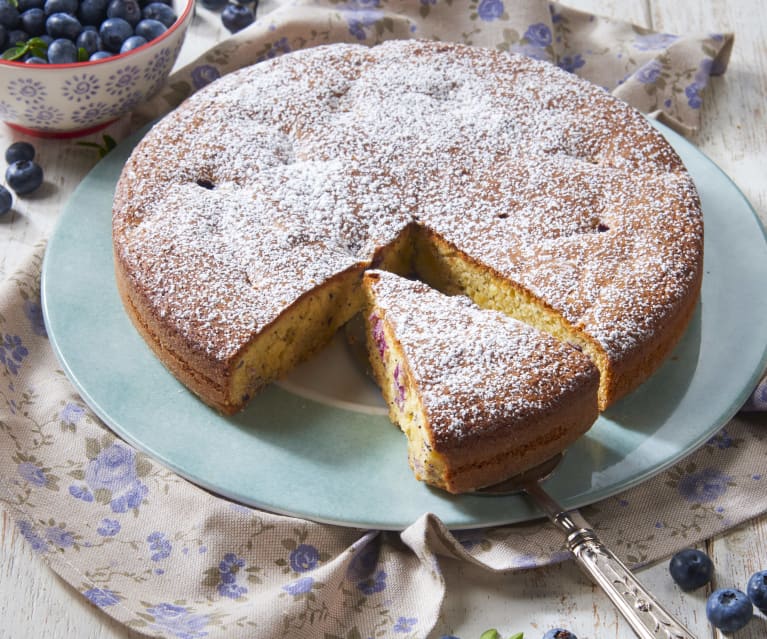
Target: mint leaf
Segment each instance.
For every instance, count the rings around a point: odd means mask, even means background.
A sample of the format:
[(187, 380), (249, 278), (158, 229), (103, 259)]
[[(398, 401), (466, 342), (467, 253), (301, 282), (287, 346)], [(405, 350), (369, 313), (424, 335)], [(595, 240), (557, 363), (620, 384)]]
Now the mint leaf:
[(78, 62), (84, 62), (89, 60), (89, 56), (88, 53), (85, 48), (81, 47), (78, 48), (77, 58)]
[(479, 639), (503, 639), (499, 633), (496, 629), (489, 629), (482, 633)]
[(524, 639), (524, 634), (523, 632), (519, 632), (508, 638), (511, 639)]
[(79, 146), (90, 148), (98, 151), (99, 158), (103, 158), (118, 145), (112, 137), (107, 134), (102, 135), (103, 144), (92, 142), (81, 141), (76, 143)]
[(15, 61), (20, 59), (27, 53), (27, 48), (24, 44), (20, 45), (13, 46), (5, 50), (2, 55), (2, 59), (10, 61)]

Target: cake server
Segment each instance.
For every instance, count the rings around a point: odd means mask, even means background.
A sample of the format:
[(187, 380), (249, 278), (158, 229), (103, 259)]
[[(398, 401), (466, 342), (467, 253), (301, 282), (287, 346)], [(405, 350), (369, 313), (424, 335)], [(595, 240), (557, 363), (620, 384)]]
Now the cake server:
[(479, 490), (474, 494), (493, 496), (525, 492), (547, 516), (554, 525), (566, 535), (566, 548), (571, 551), (580, 567), (607, 595), (626, 619), (638, 637), (642, 639), (695, 639), (694, 635), (680, 622), (669, 613), (600, 539), (596, 533), (577, 510), (567, 511), (542, 487), (541, 482), (550, 475), (564, 456), (561, 454), (525, 472), (500, 483)]

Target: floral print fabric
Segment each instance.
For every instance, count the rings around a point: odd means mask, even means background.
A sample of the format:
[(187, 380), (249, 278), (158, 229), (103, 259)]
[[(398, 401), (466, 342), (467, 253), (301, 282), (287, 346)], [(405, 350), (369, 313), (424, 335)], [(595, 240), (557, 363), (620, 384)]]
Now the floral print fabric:
[(684, 134), (691, 134), (699, 127), (702, 94), (711, 76), (725, 71), (733, 43), (732, 34), (710, 33), (684, 36), (653, 32), (627, 23), (570, 9), (563, 4), (538, 0), (297, 0), (276, 3), (274, 9), (262, 14), (254, 24), (215, 47), (173, 75), (158, 96), (135, 111), (136, 126), (152, 120), (216, 78), (235, 69), (301, 48), (336, 42), (352, 42), (372, 45), (387, 39), (419, 38), (462, 42), (546, 60), (587, 79)]
[[(427, 636), (437, 621), (445, 588), (439, 564), (448, 556), (496, 570), (524, 569), (567, 559), (560, 534), (545, 522), (451, 533), (428, 512), (401, 534), (336, 527), (266, 513), (236, 505), (197, 488), (117, 438), (94, 416), (63, 375), (48, 343), (40, 305), (40, 245), (23, 269), (0, 287), (0, 499), (34, 552), (94, 605), (135, 630), (159, 637), (272, 637), (346, 639), (378, 636), (410, 638)], [(691, 37), (652, 32), (541, 1), (479, 0), (320, 0), (285, 3), (262, 16), (254, 25), (217, 46), (173, 76), (158, 97), (135, 113), (136, 125), (162, 114), (194, 91), (235, 68), (309, 46), (337, 41), (372, 43), (385, 39), (419, 37), (461, 41), (544, 59), (598, 83), (648, 113), (657, 115), (686, 133), (696, 128), (702, 93), (711, 74), (723, 72), (731, 44), (731, 36), (714, 34)], [(689, 458), (638, 487), (583, 510), (594, 526), (628, 563), (638, 565), (661, 557), (767, 511), (760, 461), (767, 455), (767, 432), (744, 412)], [(752, 408), (767, 408), (763, 387), (752, 399)]]

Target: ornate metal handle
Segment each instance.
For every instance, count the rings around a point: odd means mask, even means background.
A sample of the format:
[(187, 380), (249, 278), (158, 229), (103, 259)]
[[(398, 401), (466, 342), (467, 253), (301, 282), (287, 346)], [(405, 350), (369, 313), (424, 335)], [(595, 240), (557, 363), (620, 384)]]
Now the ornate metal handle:
[(696, 639), (694, 635), (680, 622), (673, 617), (633, 575), (630, 571), (601, 541), (582, 516), (576, 512), (564, 512), (538, 484), (532, 484), (525, 489), (547, 513), (554, 524), (567, 534), (567, 548), (573, 553), (582, 569), (601, 587), (641, 639)]

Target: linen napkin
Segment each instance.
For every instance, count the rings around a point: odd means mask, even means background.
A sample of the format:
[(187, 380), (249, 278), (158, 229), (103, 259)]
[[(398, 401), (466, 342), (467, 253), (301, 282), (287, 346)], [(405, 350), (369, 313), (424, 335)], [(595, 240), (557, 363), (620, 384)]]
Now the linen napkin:
[[(567, 559), (560, 534), (545, 522), (452, 532), (428, 512), (401, 533), (343, 528), (273, 514), (237, 505), (200, 489), (118, 439), (92, 413), (64, 376), (47, 340), (40, 304), (40, 267), (45, 244), (41, 242), (23, 267), (0, 287), (0, 497), (20, 533), (44, 562), (105, 613), (146, 635), (164, 637), (289, 637), (294, 638), (427, 637), (435, 626), (446, 587), (439, 565), (448, 558), (472, 562), (493, 571), (525, 569)], [(160, 94), (133, 114), (135, 127), (162, 114), (199, 88), (233, 69), (304, 47), (339, 41), (373, 43), (390, 38), (437, 38), (508, 50), (547, 60), (591, 80), (686, 134), (697, 129), (703, 91), (711, 74), (724, 72), (733, 38), (725, 33), (682, 36), (655, 32), (537, 0), (322, 0), (279, 3), (250, 27), (223, 42), (172, 76)], [(743, 412), (689, 458), (635, 488), (583, 510), (608, 544), (631, 565), (642, 565), (767, 511), (765, 479), (758, 469), (767, 452), (763, 415)], [(767, 409), (767, 392), (762, 385), (751, 399), (750, 408)]]

